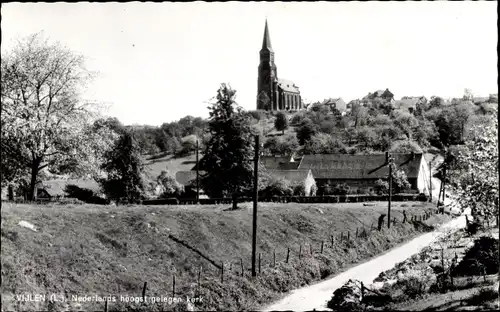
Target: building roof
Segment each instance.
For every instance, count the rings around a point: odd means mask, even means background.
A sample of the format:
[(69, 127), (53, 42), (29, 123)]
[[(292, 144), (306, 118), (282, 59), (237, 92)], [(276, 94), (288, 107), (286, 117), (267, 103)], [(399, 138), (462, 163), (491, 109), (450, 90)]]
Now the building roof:
[(260, 160), (263, 166), (268, 170), (289, 170), (298, 169), (300, 162), (298, 161), (289, 161), (293, 158), (290, 156), (262, 156), (261, 155)]
[(295, 170), (269, 170), (268, 172), (272, 177), (277, 178), (281, 178), (294, 182), (300, 182), (304, 181), (308, 178), (309, 174), (313, 174), (312, 173), (310, 169), (299, 169)]
[[(184, 185), (188, 184), (191, 181), (196, 180), (196, 171), (179, 171), (177, 172), (176, 173), (175, 178), (178, 183)], [(205, 174), (205, 172), (203, 171), (199, 171), (199, 174), (200, 176)]]
[[(317, 154), (315, 155), (305, 155), (298, 169), (311, 169), (315, 178), (324, 179), (379, 179), (388, 177), (388, 169), (386, 165), (386, 154), (370, 155), (329, 154)], [(407, 154), (392, 154), (396, 165), (405, 172), (408, 178), (417, 178), (419, 174), (421, 160), (423, 154)]]
[(418, 98), (408, 98), (406, 99), (396, 100), (393, 105), (395, 109), (416, 109), (416, 107), (417, 103), (421, 100)]
[(300, 93), (298, 86), (296, 86), (294, 82), (289, 80), (283, 79), (279, 78), (281, 79), (278, 79), (278, 86), (285, 91), (290, 92), (296, 93)]
[(326, 99), (320, 104), (327, 105), (331, 105), (335, 107), (337, 109), (342, 112), (342, 111), (346, 110), (347, 105), (346, 105), (345, 101), (341, 98), (328, 98), (330, 99)]
[(268, 50), (272, 52), (273, 52), (272, 45), (271, 47), (271, 42), (268, 27), (267, 20), (266, 18), (265, 27), (264, 35), (263, 39), (262, 50)]

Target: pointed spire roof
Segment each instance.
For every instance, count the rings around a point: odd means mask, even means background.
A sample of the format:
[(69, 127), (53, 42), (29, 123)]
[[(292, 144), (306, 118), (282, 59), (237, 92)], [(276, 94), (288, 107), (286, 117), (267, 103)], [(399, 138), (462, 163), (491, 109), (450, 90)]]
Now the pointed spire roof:
[(271, 44), (269, 32), (268, 27), (267, 20), (266, 18), (265, 27), (264, 36), (263, 41), (262, 50), (268, 50), (272, 52), (273, 50)]

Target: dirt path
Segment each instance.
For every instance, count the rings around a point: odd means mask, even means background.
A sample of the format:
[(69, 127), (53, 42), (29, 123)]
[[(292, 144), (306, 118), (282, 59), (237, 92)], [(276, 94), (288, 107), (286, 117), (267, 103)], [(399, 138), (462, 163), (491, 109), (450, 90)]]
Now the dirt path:
[(334, 290), (342, 286), (350, 279), (360, 280), (366, 284), (371, 284), (380, 272), (390, 269), (398, 263), (419, 252), (421, 249), (435, 241), (439, 236), (448, 230), (453, 229), (457, 229), (465, 227), (465, 216), (460, 216), (443, 225), (438, 229), (432, 232), (424, 234), (416, 238), (401, 246), (397, 247), (382, 255), (367, 262), (350, 269), (343, 273), (322, 282), (292, 291), (290, 294), (281, 300), (263, 309), (265, 311), (272, 311), (276, 310), (281, 311), (287, 310), (298, 311), (309, 311), (314, 309), (323, 310), (327, 310), (326, 305), (327, 301), (331, 299)]

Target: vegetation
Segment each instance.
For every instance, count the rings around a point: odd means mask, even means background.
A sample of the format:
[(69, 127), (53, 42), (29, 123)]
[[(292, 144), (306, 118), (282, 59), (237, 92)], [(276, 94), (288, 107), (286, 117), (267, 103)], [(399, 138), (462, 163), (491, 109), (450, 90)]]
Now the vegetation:
[(139, 151), (137, 144), (130, 133), (124, 132), (116, 143), (112, 150), (108, 151), (105, 155), (106, 162), (102, 163), (102, 168), (107, 176), (99, 179), (103, 191), (109, 199), (113, 200), (118, 203), (137, 203), (142, 199), (145, 187), (143, 175), (143, 164), (140, 158)]
[(288, 119), (286, 115), (284, 113), (280, 112), (276, 115), (275, 126), (276, 130), (281, 131), (284, 136), (284, 132), (288, 127)]
[(232, 90), (228, 85), (222, 84), (218, 91), (215, 103), (210, 108), (209, 129), (211, 136), (204, 153), (204, 157), (200, 161), (200, 167), (207, 172), (201, 179), (201, 184), (206, 193), (211, 197), (219, 198), (224, 197), (233, 197), (233, 208), (236, 208), (237, 197), (249, 193), (252, 184), (253, 170), (251, 160), (253, 156), (253, 151), (252, 144), (248, 144), (254, 141), (255, 134), (250, 124), (249, 118), (242, 113), (242, 109), (236, 104), (235, 99), (236, 91)]
[[(7, 310), (104, 310), (104, 302), (87, 302), (65, 308), (60, 301), (50, 308), (44, 303), (15, 301), (11, 295), (18, 293), (49, 293), (74, 295), (91, 294), (141, 297), (143, 284), (147, 282), (147, 296), (169, 296), (172, 291), (172, 276), (176, 276), (176, 294), (181, 297), (198, 295), (197, 282), (198, 273), (201, 267), (201, 294), (204, 298), (202, 303), (194, 304), (197, 310), (254, 310), (293, 289), (322, 279), (339, 272), (348, 266), (367, 259), (421, 233), (410, 224), (397, 222), (390, 230), (374, 231), (366, 238), (355, 238), (356, 228), (368, 228), (387, 207), (383, 204), (365, 207), (361, 204), (259, 204), (259, 224), (258, 251), (262, 256), (262, 269), (257, 279), (252, 279), (250, 273), (252, 217), (247, 210), (223, 211), (228, 206), (171, 206), (167, 207), (133, 206), (106, 207), (89, 205), (50, 205), (38, 210), (32, 205), (6, 203), (2, 208), (1, 252), (2, 256), (2, 307)], [(124, 302), (109, 302), (108, 309), (122, 311), (136, 308), (149, 311), (174, 310), (174, 305), (151, 304), (146, 306)], [(220, 278), (220, 270), (191, 250), (172, 239), (170, 235), (198, 250), (218, 264), (224, 263), (224, 283)], [(406, 202), (416, 207), (399, 207), (395, 202), (393, 215), (400, 220), (403, 208), (409, 214), (422, 212), (426, 204)], [(35, 224), (37, 232), (18, 226), (20, 220)], [(338, 241), (341, 232), (351, 232), (351, 241)], [(289, 264), (285, 263), (287, 246), (291, 249)], [(243, 259), (244, 277), (240, 276), (240, 259)], [(334, 248), (329, 242), (330, 234), (335, 236)], [(276, 253), (276, 268), (272, 267), (274, 250)], [(324, 253), (320, 253), (321, 241), (325, 242)], [(298, 259), (299, 246), (302, 246), (302, 259)], [(312, 244), (314, 255), (310, 255), (308, 246)], [(447, 218), (435, 215), (442, 220)]]
[(84, 102), (80, 98), (81, 89), (95, 76), (85, 66), (84, 57), (57, 43), (51, 43), (39, 33), (20, 40), (14, 50), (2, 53), (1, 64), (1, 99), (2, 183), (22, 183), (29, 185), (27, 198), (32, 199), (36, 196), (35, 187), (39, 179), (39, 174), (45, 169), (55, 173), (72, 173), (81, 176), (85, 174), (95, 174), (98, 170), (103, 152), (107, 150), (115, 138), (106, 126), (94, 127), (92, 121), (97, 115), (98, 105)]

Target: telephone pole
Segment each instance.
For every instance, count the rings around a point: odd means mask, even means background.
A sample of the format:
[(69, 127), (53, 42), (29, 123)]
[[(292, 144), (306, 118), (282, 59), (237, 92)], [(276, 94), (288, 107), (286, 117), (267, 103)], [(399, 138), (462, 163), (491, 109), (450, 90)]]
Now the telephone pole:
[(388, 177), (389, 183), (389, 187), (388, 206), (388, 212), (387, 217), (388, 217), (387, 221), (388, 229), (390, 228), (391, 219), (390, 214), (391, 209), (392, 191), (392, 167), (394, 159), (393, 159), (392, 155), (390, 155), (388, 165), (389, 163), (389, 179)]
[(259, 149), (260, 145), (259, 140), (259, 135), (255, 135), (255, 147), (254, 170), (254, 186), (253, 211), (253, 220), (252, 243), (252, 276), (255, 277), (256, 275), (256, 246), (257, 224), (257, 214), (258, 192), (258, 175), (259, 153)]
[(196, 197), (196, 203), (199, 204), (199, 141), (197, 138), (196, 143), (196, 190), (197, 188)]

